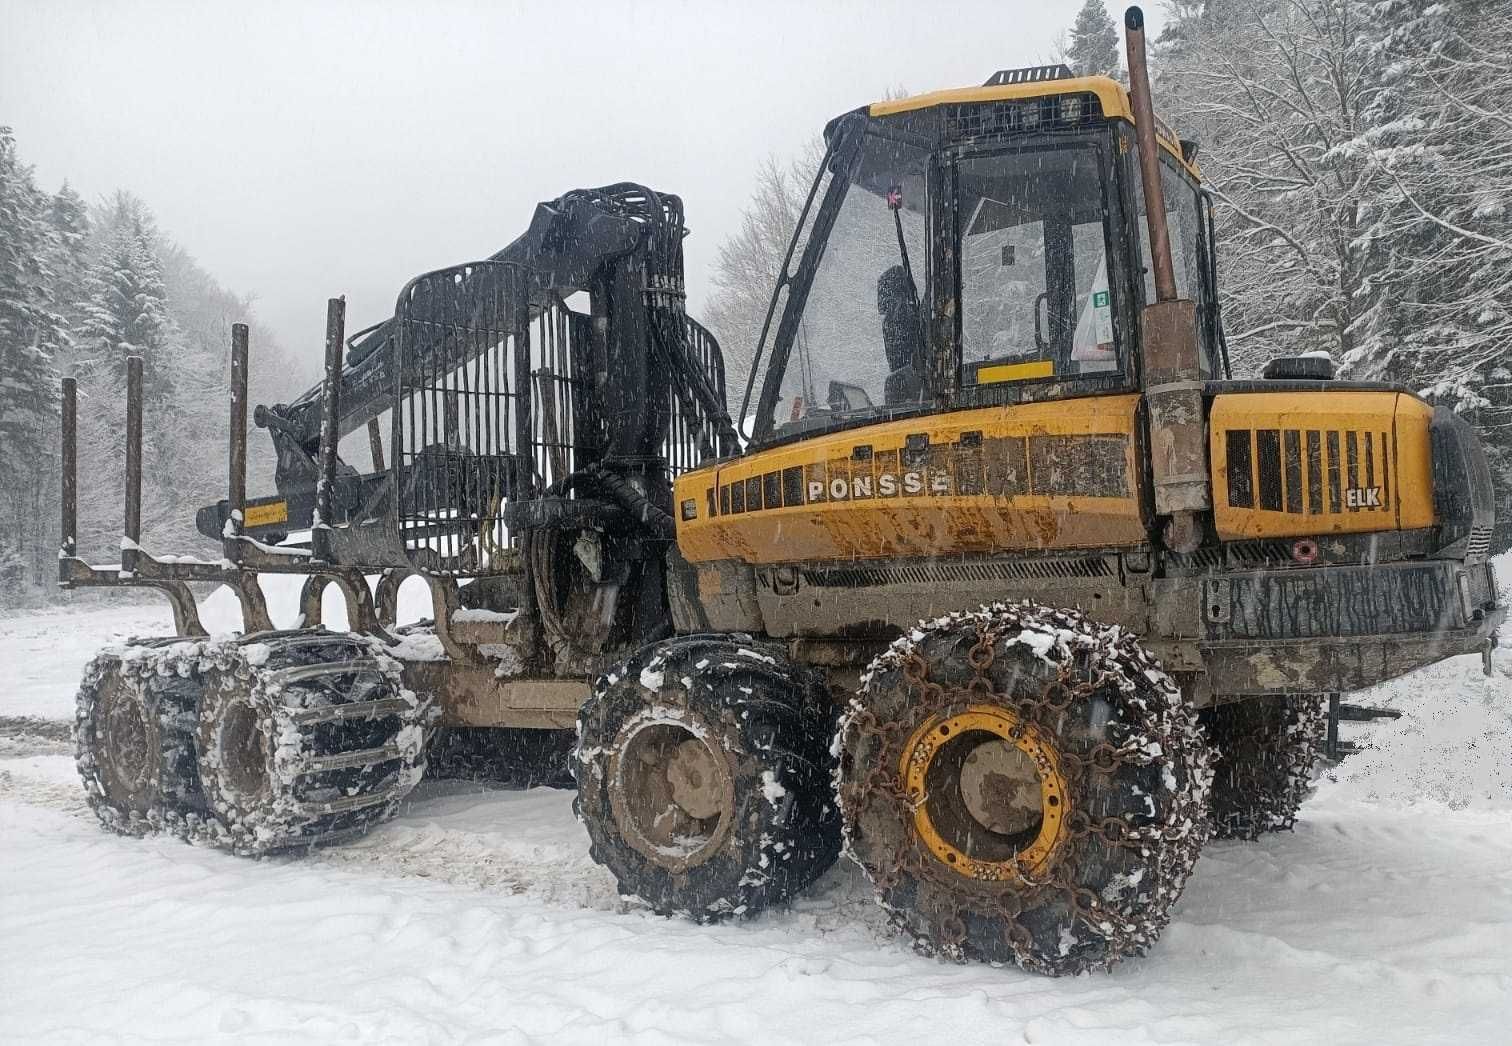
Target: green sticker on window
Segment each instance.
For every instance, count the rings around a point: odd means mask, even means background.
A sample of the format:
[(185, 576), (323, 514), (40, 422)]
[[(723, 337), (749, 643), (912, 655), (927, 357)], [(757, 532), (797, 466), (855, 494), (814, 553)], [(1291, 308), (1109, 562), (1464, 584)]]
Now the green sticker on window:
[(1106, 291), (1098, 291), (1093, 293), (1093, 304), (1095, 308), (1107, 308), (1109, 304), (1109, 293)]

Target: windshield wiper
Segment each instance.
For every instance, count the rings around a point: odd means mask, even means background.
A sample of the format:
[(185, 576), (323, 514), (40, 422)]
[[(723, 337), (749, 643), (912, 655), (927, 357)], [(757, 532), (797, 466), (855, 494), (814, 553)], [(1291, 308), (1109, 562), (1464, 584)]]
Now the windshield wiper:
[(906, 280), (908, 292), (915, 316), (922, 316), (917, 286), (914, 279), (901, 220), (901, 212), (903, 204), (902, 188), (899, 184), (889, 187), (886, 198), (887, 205), (893, 214), (902, 267)]

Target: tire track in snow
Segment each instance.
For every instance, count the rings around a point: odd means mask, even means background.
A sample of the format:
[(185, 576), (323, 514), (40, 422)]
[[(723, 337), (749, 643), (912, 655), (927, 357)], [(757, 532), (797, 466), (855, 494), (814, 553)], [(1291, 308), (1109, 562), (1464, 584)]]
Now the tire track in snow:
[[(612, 876), (588, 857), (588, 839), (571, 812), (571, 792), (544, 788), (522, 790), (453, 781), (427, 781), (420, 785), (395, 818), (356, 838), (310, 851), (260, 858), (269, 864), (324, 866), (375, 878), (431, 881), (492, 894), (520, 895), (564, 910), (641, 911), (641, 906), (620, 899)], [(818, 934), (847, 928), (883, 939), (891, 938), (884, 915), (874, 904), (863, 876), (850, 862), (841, 861), (787, 911), (770, 916), (781, 921), (795, 920)], [(72, 741), (54, 743), (63, 748), (24, 758), (0, 758), (0, 799), (64, 812), (96, 828), (73, 768)], [(0, 721), (0, 739), (7, 726)]]
[(0, 716), (0, 758), (46, 755), (72, 754), (74, 748), (72, 722), (28, 716)]

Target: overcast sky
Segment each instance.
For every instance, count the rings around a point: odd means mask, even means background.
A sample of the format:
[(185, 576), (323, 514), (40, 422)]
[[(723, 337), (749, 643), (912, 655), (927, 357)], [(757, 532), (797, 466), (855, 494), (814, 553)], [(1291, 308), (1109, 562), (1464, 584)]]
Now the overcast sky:
[(288, 347), (317, 364), (326, 297), (347, 294), (350, 324), (365, 325), (389, 314), (400, 286), (421, 271), (489, 255), (525, 229), (534, 203), (573, 188), (631, 179), (683, 197), (688, 215), (687, 265), (692, 311), (698, 315), (717, 245), (737, 224), (755, 166), (767, 155), (790, 156), (830, 118), (902, 86), (912, 93), (980, 83), (996, 69), (1043, 61), (1053, 40), (1073, 19), (1080, 2), (775, 2), (569, 2), (161, 3), (0, 0), (0, 123), (13, 125), (21, 154), (50, 191), (66, 178), (90, 200), (124, 187), (144, 198), (162, 227), (229, 289), (256, 296), (256, 313)]

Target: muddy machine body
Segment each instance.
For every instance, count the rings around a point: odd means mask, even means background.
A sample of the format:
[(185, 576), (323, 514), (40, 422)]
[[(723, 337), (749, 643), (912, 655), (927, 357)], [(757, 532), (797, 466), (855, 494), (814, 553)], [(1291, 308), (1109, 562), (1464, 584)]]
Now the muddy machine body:
[[(172, 600), (179, 636), (100, 655), (80, 692), (80, 764), (93, 805), (112, 829), (196, 832), (249, 854), (330, 842), (390, 816), (428, 767), (485, 766), (529, 784), (571, 776), (596, 859), (655, 910), (706, 920), (753, 913), (802, 891), (845, 850), (865, 868), (893, 921), (925, 951), (1057, 974), (1108, 965), (1153, 943), (1210, 833), (1247, 837), (1291, 825), (1321, 739), (1328, 699), (1451, 656), (1488, 650), (1503, 616), (1487, 556), (1492, 520), (1488, 467), (1469, 428), (1400, 387), (1336, 380), (1326, 359), (1278, 360), (1261, 379), (1232, 379), (1224, 350), (1210, 208), (1195, 153), (1151, 112), (1138, 9), (1129, 11), (1131, 89), (1050, 67), (1000, 72), (984, 85), (874, 104), (834, 119), (736, 411), (720, 345), (683, 310), (681, 201), (638, 185), (579, 190), (538, 207), (528, 232), (490, 259), (419, 276), (402, 291), (392, 319), (346, 339), (342, 300), (329, 303), (325, 381), (292, 403), (255, 409), (277, 452), (276, 493), (247, 496), (247, 328), (233, 330), (228, 496), (198, 517), (220, 558), (154, 557), (139, 544), (143, 414), (140, 361), (128, 368), (127, 494), (121, 562), (93, 566), (75, 549), (74, 385), (64, 387), (64, 586), (154, 586)], [(240, 595), (245, 633), (206, 637), (191, 584), (220, 581)], [(274, 627), (258, 578), (274, 572), (304, 576), (300, 620)], [(430, 620), (397, 624), (398, 591), (412, 577), (429, 593)], [(332, 585), (346, 598), (347, 629), (322, 628), (322, 595)], [(345, 460), (365, 428), (369, 469)]]

